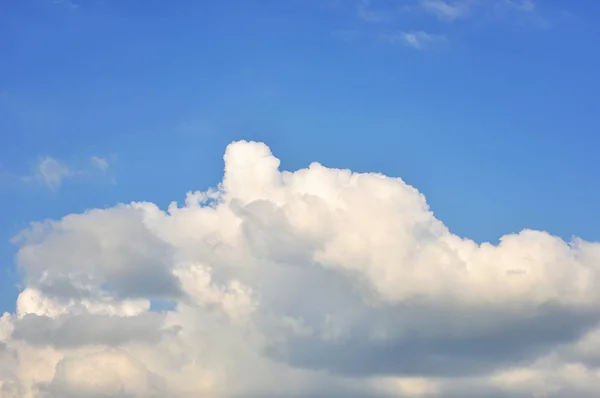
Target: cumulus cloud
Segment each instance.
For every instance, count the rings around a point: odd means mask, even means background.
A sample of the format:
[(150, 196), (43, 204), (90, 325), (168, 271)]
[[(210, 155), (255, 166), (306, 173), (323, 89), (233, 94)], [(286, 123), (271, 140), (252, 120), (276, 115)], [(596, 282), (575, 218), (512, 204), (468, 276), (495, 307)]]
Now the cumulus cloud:
[(79, 315), (65, 314), (55, 317), (44, 315), (27, 314), (15, 323), (12, 335), (15, 339), (23, 340), (32, 345), (50, 345), (61, 348), (75, 347), (83, 345), (100, 345), (119, 346), (131, 341), (146, 343), (156, 343), (160, 338), (160, 328), (162, 317), (153, 313), (149, 313), (126, 317), (84, 313)]
[(152, 374), (144, 365), (127, 353), (119, 350), (106, 350), (81, 356), (62, 359), (57, 363), (55, 374), (51, 382), (42, 384), (40, 388), (42, 395), (49, 398), (54, 397), (59, 398), (126, 398), (139, 396), (148, 397), (162, 397), (161, 393), (162, 381), (158, 376)]
[[(15, 313), (0, 317), (0, 391), (3, 397), (51, 398), (124, 397), (356, 397), (594, 397), (600, 394), (600, 244), (575, 238), (568, 242), (546, 232), (527, 230), (503, 236), (498, 245), (476, 242), (453, 234), (431, 211), (424, 196), (399, 178), (327, 168), (317, 163), (293, 172), (279, 170), (279, 161), (265, 144), (240, 141), (227, 146), (223, 180), (216, 189), (188, 193), (182, 206), (174, 202), (165, 210), (145, 201), (69, 215), (60, 220), (35, 223), (13, 240), (18, 246), (17, 262), (24, 278)], [(151, 305), (158, 299), (173, 302), (173, 308), (157, 312)]]

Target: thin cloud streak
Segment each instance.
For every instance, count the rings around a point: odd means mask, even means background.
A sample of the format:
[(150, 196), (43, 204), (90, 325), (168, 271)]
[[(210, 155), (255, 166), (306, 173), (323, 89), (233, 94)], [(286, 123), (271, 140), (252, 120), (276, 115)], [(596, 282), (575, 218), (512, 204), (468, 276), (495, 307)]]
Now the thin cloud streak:
[(392, 44), (397, 44), (399, 43), (417, 50), (422, 50), (435, 44), (439, 44), (447, 42), (447, 38), (445, 36), (436, 34), (431, 34), (424, 31), (410, 31), (408, 32), (401, 32), (382, 35), (382, 38)]

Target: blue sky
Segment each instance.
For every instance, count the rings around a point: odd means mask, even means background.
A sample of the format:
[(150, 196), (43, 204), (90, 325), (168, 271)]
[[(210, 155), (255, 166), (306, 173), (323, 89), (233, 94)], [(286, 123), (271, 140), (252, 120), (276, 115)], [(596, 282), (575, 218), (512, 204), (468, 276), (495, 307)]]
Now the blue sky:
[[(17, 249), (8, 241), (31, 222), (135, 200), (152, 201), (165, 208), (172, 199), (182, 201), (187, 191), (212, 187), (222, 179), (224, 149), (229, 142), (240, 139), (265, 141), (282, 161), (282, 169), (296, 170), (316, 160), (327, 166), (379, 172), (404, 179), (425, 194), (435, 214), (457, 234), (479, 241), (496, 241), (501, 235), (529, 228), (545, 230), (569, 240), (573, 234), (592, 241), (600, 240), (599, 127), (600, 57), (598, 48), (600, 4), (596, 1), (482, 1), (468, 7), (433, 1), (288, 0), (232, 1), (0, 0), (0, 253), (0, 310), (13, 310), (19, 279), (13, 259)], [(44, 159), (53, 161), (54, 184), (45, 180), (39, 169)]]

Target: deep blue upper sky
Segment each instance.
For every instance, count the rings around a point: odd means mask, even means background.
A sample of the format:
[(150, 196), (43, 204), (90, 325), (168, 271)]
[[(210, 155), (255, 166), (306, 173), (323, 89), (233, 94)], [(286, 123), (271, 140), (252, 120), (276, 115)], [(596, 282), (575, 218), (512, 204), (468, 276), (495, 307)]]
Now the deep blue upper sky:
[[(227, 143), (241, 138), (265, 141), (282, 161), (283, 169), (297, 169), (317, 160), (327, 166), (399, 176), (425, 194), (436, 215), (456, 233), (480, 241), (496, 241), (501, 235), (527, 228), (542, 229), (569, 239), (574, 235), (600, 241), (600, 120), (599, 2), (481, 0), (470, 8), (434, 8), (442, 1), (397, 0), (225, 0), (221, 1), (163, 0), (0, 0), (0, 311), (14, 308), (18, 279), (14, 261), (15, 247), (8, 241), (30, 222), (134, 200), (154, 201), (164, 208), (171, 200), (182, 200), (186, 191), (213, 187), (222, 177), (222, 155)], [(34, 177), (41, 160), (48, 156), (81, 174), (67, 176), (53, 190)], [(90, 156), (104, 157), (110, 167), (103, 172), (89, 165)]]

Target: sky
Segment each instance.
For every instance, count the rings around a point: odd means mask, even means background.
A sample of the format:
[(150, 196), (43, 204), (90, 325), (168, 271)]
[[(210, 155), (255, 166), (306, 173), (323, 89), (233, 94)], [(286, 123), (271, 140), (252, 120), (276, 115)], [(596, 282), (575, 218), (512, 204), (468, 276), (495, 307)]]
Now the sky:
[(524, 0), (177, 0), (0, 0), (0, 315), (0, 396), (9, 398), (298, 397), (438, 397), (442, 398), (595, 397), (600, 394), (600, 233), (599, 137), (600, 3), (596, 1)]

